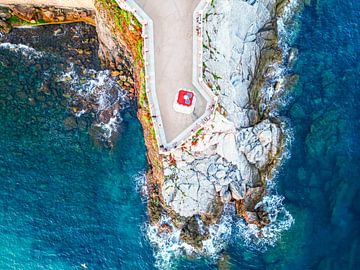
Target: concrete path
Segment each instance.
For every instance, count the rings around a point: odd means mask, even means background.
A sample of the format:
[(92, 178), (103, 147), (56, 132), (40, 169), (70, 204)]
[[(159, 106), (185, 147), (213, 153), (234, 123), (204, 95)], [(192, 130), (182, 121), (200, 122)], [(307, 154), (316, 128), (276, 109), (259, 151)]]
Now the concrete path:
[[(153, 21), (154, 29), (155, 63), (156, 91), (167, 143), (169, 143), (173, 140), (182, 132), (204, 114), (206, 109), (206, 100), (197, 90), (193, 85), (192, 81), (193, 71), (193, 13), (200, 0), (134, 0)], [(195, 110), (193, 114), (189, 115), (176, 112), (173, 108), (173, 103), (177, 93), (180, 88), (190, 89), (196, 93), (197, 99)]]

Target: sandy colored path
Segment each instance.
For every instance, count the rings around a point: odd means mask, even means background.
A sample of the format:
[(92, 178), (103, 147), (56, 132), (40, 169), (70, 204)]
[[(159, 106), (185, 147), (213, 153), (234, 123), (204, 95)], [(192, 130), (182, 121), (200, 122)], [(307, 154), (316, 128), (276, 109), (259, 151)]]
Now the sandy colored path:
[(16, 4), (24, 5), (28, 4), (33, 5), (44, 5), (61, 7), (74, 8), (79, 8), (94, 9), (94, 4), (93, 0), (0, 0), (0, 6), (1, 4), (5, 5)]
[[(196, 90), (192, 83), (193, 57), (193, 13), (200, 0), (134, 0), (153, 21), (154, 25), (155, 55), (155, 64), (156, 90), (165, 132), (166, 140), (169, 143), (194, 122), (205, 112), (206, 106), (206, 101), (202, 95)], [(194, 113), (190, 115), (174, 112), (173, 103), (177, 93), (180, 88), (190, 89), (196, 92), (197, 101)]]

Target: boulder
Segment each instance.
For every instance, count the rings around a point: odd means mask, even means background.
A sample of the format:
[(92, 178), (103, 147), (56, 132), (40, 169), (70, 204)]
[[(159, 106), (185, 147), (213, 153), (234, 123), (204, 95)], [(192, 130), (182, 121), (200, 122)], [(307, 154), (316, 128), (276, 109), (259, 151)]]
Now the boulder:
[(217, 168), (216, 164), (212, 163), (209, 165), (207, 172), (209, 176), (210, 174), (211, 176), (215, 174), (217, 172)]
[(7, 23), (6, 21), (0, 20), (0, 33), (5, 33), (5, 34), (9, 33), (12, 29), (12, 28), (11, 24)]
[(245, 186), (243, 185), (241, 185), (237, 182), (234, 181), (229, 184), (229, 188), (231, 192), (232, 198), (234, 198), (236, 200), (242, 200), (244, 198), (245, 192)]
[(237, 164), (239, 160), (239, 155), (238, 148), (236, 142), (235, 136), (232, 132), (228, 134), (223, 134), (223, 135), (219, 137), (219, 144), (218, 144), (216, 152), (227, 161), (233, 164)]
[(280, 127), (266, 119), (253, 127), (240, 130), (237, 139), (239, 146), (239, 151), (243, 153), (246, 157), (246, 158), (250, 163), (255, 165), (258, 169), (262, 169), (270, 163), (271, 163), (278, 153), (281, 141), (281, 132)]
[(191, 170), (178, 171), (179, 172), (176, 178), (168, 179), (165, 181), (162, 189), (162, 193), (166, 204), (172, 208), (175, 212), (184, 217), (190, 217), (197, 214), (211, 213), (212, 211), (216, 193), (214, 185), (205, 177), (201, 174), (195, 173)]

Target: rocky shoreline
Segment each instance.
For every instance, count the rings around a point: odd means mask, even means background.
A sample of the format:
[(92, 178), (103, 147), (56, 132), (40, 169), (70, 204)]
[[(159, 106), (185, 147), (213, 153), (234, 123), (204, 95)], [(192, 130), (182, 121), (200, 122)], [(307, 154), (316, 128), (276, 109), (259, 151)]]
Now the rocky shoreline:
[[(144, 63), (142, 55), (143, 43), (142, 26), (132, 14), (121, 9), (112, 0), (95, 0), (97, 30), (100, 48), (99, 57), (106, 66), (112, 70), (112, 75), (118, 78), (122, 87), (132, 96), (136, 96), (138, 103), (138, 117), (143, 127), (149, 165), (147, 176), (149, 218), (158, 228), (159, 234), (169, 233), (174, 230), (179, 230), (181, 239), (200, 251), (203, 246), (203, 241), (209, 238), (208, 226), (218, 222), (226, 204), (236, 208), (237, 214), (245, 219), (248, 224), (255, 224), (260, 227), (265, 226), (270, 222), (266, 211), (261, 206), (260, 202), (266, 194), (266, 180), (271, 178), (271, 172), (282, 152), (284, 137), (279, 120), (271, 116), (271, 103), (262, 90), (269, 87), (276, 92), (280, 87), (280, 83), (272, 79), (277, 65), (281, 63), (282, 56), (278, 43), (277, 20), (288, 0), (234, 1), (214, 1), (205, 18), (206, 37), (204, 43), (204, 79), (219, 98), (219, 105), (215, 114), (194, 136), (165, 156), (159, 153), (148, 102), (146, 97)], [(35, 13), (31, 15), (26, 12), (18, 13), (21, 8), (13, 6), (12, 13), (24, 20), (43, 20), (51, 17), (43, 14), (51, 8), (35, 8)], [(10, 16), (0, 14), (1, 22), (9, 23)], [(60, 22), (55, 11), (52, 21)], [(165, 221), (164, 216), (171, 216), (171, 222)], [(92, 13), (86, 13), (86, 18), (94, 18)], [(64, 16), (73, 20), (76, 16)], [(241, 15), (235, 13), (239, 10), (243, 10)]]
[[(271, 173), (283, 151), (284, 137), (280, 121), (271, 116), (272, 104), (267, 98), (264, 89), (271, 88), (274, 93), (280, 91), (280, 82), (274, 80), (274, 75), (283, 58), (278, 43), (277, 21), (287, 1), (279, 0), (265, 0), (261, 1), (215, 1), (205, 17), (204, 66), (204, 79), (217, 95), (219, 99), (217, 111), (211, 120), (191, 138), (164, 158), (165, 176), (162, 192), (164, 208), (173, 217), (173, 225), (181, 231), (181, 239), (201, 250), (204, 240), (208, 239), (207, 227), (219, 221), (222, 214), (224, 205), (234, 205), (238, 215), (245, 219), (248, 224), (255, 224), (260, 228), (271, 223), (268, 214), (260, 202), (267, 193), (266, 179), (271, 179)], [(242, 10), (240, 15), (237, 10)]]
[(36, 25), (51, 24), (58, 24), (80, 22), (84, 22), (95, 26), (95, 11), (83, 8), (70, 9), (51, 6), (41, 5), (17, 5), (15, 4), (13, 5), (0, 6), (0, 33), (9, 33), (13, 27), (17, 27), (25, 25), (32, 26)]

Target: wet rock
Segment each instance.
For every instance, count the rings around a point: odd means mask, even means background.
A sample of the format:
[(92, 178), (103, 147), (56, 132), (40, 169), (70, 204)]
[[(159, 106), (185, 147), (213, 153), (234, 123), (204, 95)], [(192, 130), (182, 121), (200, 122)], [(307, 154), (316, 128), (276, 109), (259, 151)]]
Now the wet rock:
[(200, 249), (204, 246), (203, 245), (202, 241), (206, 240), (208, 237), (208, 232), (206, 229), (205, 231), (200, 227), (199, 223), (199, 219), (194, 216), (192, 216), (181, 229), (180, 238), (187, 243), (190, 244), (194, 247)]
[(76, 128), (77, 128), (77, 123), (75, 118), (73, 117), (68, 117), (66, 118), (65, 118), (64, 122), (64, 126), (66, 130), (72, 130)]
[(245, 194), (244, 201), (244, 206), (246, 210), (250, 211), (254, 211), (256, 204), (260, 202), (264, 196), (265, 194), (265, 187), (261, 186), (261, 187), (252, 188), (248, 188), (248, 189)]
[(113, 110), (114, 109), (110, 108), (109, 109), (101, 111), (99, 115), (99, 120), (101, 123), (105, 123), (106, 124), (110, 122), (110, 120), (113, 116)]
[(6, 21), (0, 20), (0, 33), (5, 33), (5, 34), (9, 33), (12, 29), (12, 28), (11, 24), (7, 23)]
[(247, 223), (252, 224), (259, 224), (259, 219), (256, 213), (257, 212), (246, 211), (245, 214), (245, 216)]
[(159, 232), (162, 233), (171, 233), (173, 231), (172, 227), (168, 224), (166, 223), (164, 223), (160, 225), (159, 228)]
[(11, 12), (8, 8), (2, 7), (0, 7), (0, 20), (6, 21), (7, 20), (10, 18), (11, 18), (12, 14), (11, 16)]

